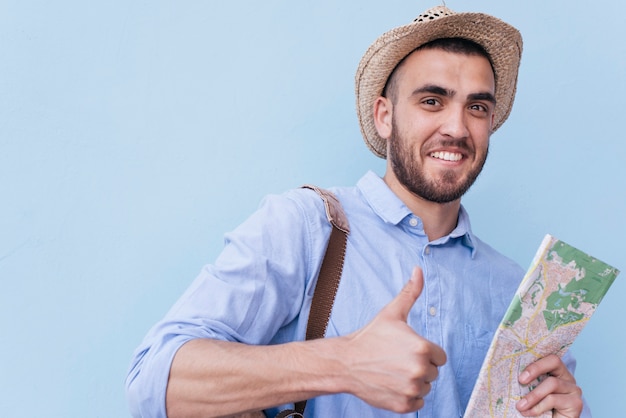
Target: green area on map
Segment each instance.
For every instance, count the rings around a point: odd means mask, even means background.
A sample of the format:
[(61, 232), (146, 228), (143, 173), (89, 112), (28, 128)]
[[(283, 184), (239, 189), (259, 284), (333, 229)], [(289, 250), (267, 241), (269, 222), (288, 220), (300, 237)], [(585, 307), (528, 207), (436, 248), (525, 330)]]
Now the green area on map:
[[(585, 315), (578, 311), (582, 303), (587, 303), (597, 306), (609, 289), (619, 272), (618, 270), (559, 240), (553, 240), (544, 253), (546, 261), (567, 266), (571, 271), (571, 277), (564, 283), (558, 284), (558, 289), (545, 297), (545, 307), (543, 311), (543, 316), (548, 330), (552, 331), (560, 326), (569, 324), (582, 320)], [(530, 294), (522, 295), (516, 294), (503, 320), (503, 326), (511, 328), (522, 317), (524, 308), (522, 297), (533, 306), (538, 306), (547, 278), (543, 276), (542, 271), (538, 270), (534, 276), (529, 278), (533, 283), (528, 287)]]

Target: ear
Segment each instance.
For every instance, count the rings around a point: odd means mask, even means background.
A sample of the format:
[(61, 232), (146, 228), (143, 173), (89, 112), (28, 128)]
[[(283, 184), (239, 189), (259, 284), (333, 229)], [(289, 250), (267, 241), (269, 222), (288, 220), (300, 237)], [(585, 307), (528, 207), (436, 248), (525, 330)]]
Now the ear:
[(381, 138), (387, 139), (391, 136), (392, 130), (392, 121), (393, 105), (390, 99), (385, 97), (379, 96), (375, 101), (373, 110), (374, 116), (374, 122), (378, 133)]

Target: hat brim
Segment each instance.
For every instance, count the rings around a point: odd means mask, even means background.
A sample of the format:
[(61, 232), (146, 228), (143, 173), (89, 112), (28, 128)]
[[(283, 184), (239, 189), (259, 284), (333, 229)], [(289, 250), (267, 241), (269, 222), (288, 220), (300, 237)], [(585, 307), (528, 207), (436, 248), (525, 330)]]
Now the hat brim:
[(379, 136), (374, 124), (373, 107), (376, 100), (382, 93), (388, 78), (398, 63), (417, 48), (433, 40), (444, 38), (462, 38), (470, 40), (482, 46), (490, 57), (494, 69), (496, 102), (493, 131), (497, 130), (509, 116), (515, 96), (518, 72), (523, 47), (521, 35), (517, 29), (495, 17), (480, 13), (458, 13), (427, 21), (418, 21), (390, 30), (377, 39), (368, 49), (361, 60), (355, 78), (356, 100), (357, 113), (365, 142), (372, 152), (382, 158), (386, 158), (387, 141)]

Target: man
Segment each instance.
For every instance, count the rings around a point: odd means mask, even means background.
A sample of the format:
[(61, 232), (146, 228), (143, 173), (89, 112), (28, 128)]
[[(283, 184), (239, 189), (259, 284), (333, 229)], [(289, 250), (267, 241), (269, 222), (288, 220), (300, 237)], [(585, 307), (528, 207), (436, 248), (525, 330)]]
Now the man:
[[(518, 30), (484, 13), (454, 13), (443, 6), (426, 11), (412, 23), (384, 34), (366, 52), (356, 74), (357, 111), (366, 143), (375, 154), (388, 159), (384, 178), (367, 173), (354, 188), (332, 188), (347, 213), (351, 228), (342, 276), (325, 339), (303, 342), (313, 290), (330, 231), (320, 198), (303, 188), (267, 198), (258, 211), (227, 237), (225, 249), (213, 265), (207, 266), (165, 318), (154, 327), (138, 349), (126, 384), (135, 417), (196, 417), (223, 416), (265, 408), (273, 415), (275, 406), (309, 398), (305, 416), (326, 417), (415, 417), (462, 417), (493, 334), (524, 273), (521, 268), (482, 242), (471, 232), (468, 216), (459, 201), (481, 171), (487, 156), (490, 136), (506, 119), (512, 107), (522, 46)], [(565, 362), (553, 355), (536, 361), (518, 377), (524, 385), (543, 375), (545, 379), (516, 405), (523, 417), (553, 411), (553, 417), (579, 417), (583, 408), (582, 394), (573, 376), (573, 359), (566, 355)]]

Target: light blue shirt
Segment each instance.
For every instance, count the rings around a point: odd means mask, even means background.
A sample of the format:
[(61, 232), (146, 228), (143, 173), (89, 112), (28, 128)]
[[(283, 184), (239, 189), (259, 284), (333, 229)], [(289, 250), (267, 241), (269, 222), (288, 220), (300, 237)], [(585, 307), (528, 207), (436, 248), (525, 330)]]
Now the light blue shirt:
[[(424, 290), (409, 315), (408, 322), (419, 334), (444, 348), (448, 358), (418, 414), (420, 418), (462, 417), (490, 342), (524, 273), (522, 268), (484, 243), (472, 233), (467, 212), (461, 207), (457, 227), (446, 237), (430, 242), (424, 232), (421, 219), (415, 216), (378, 176), (369, 171), (354, 188), (331, 188), (342, 204), (351, 225), (343, 273), (328, 327), (327, 336), (346, 335), (364, 326), (399, 293), (417, 264), (424, 270)], [(224, 250), (213, 265), (207, 265), (162, 321), (155, 325), (136, 350), (126, 384), (132, 412), (135, 417), (164, 418), (166, 385), (173, 356), (181, 345), (194, 338), (210, 338), (254, 344), (274, 344), (304, 339), (312, 294), (330, 232), (321, 199), (312, 190), (299, 189), (266, 197), (258, 211), (234, 231), (226, 235)], [(402, 415), (374, 408), (352, 395), (338, 394), (311, 399), (307, 404), (306, 417), (416, 417), (415, 413)], [(565, 361), (573, 371), (576, 362), (568, 355)]]

